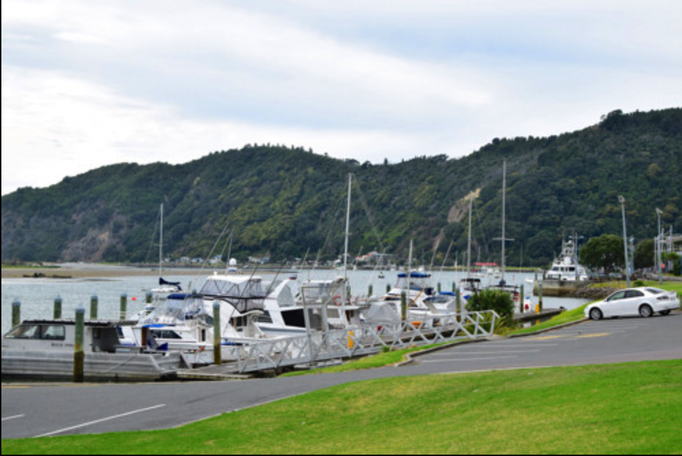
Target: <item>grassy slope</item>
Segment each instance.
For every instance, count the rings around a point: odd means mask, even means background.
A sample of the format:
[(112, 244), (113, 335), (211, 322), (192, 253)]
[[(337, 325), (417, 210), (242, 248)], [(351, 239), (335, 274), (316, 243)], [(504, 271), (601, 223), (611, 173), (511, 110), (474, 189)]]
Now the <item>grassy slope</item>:
[(409, 453), (518, 453), (575, 453), (668, 454), (682, 451), (680, 424), (682, 420), (682, 360), (653, 362), (385, 379), (343, 385), (214, 418), (177, 429), (157, 431), (15, 440), (2, 440), (2, 454), (214, 454)]

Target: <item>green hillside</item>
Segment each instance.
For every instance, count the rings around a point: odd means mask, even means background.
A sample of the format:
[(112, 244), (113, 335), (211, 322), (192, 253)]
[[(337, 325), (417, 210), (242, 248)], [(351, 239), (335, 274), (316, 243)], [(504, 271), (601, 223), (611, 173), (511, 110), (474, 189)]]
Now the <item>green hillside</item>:
[[(497, 138), (466, 158), (452, 159), (415, 150), (415, 159), (399, 163), (375, 164), (329, 158), (300, 148), (248, 145), (239, 150), (219, 151), (185, 164), (119, 164), (96, 169), (47, 188), (23, 188), (2, 198), (2, 261), (155, 261), (158, 208), (165, 203), (164, 250), (171, 259), (183, 256), (207, 256), (222, 233), (234, 230), (233, 256), (243, 260), (249, 255), (270, 254), (275, 261), (321, 252), (323, 258), (336, 258), (342, 250), (348, 172), (353, 174), (358, 185), (353, 188), (351, 253), (375, 250), (404, 255), (411, 239), (415, 241), (416, 256), (428, 262), (440, 237), (439, 259), (453, 240), (453, 253), (466, 251), (467, 206), (463, 198), (475, 190), (481, 191), (474, 205), (474, 259), (499, 261), (500, 244), (492, 239), (500, 236), (503, 158), (507, 160), (507, 236), (516, 240), (507, 244), (507, 264), (539, 265), (548, 263), (559, 250), (562, 236), (576, 232), (586, 238), (607, 233), (621, 235), (622, 223), (618, 194), (626, 198), (628, 230), (639, 241), (656, 235), (656, 207), (665, 210), (662, 219), (667, 225), (682, 226), (682, 108), (642, 113), (610, 112), (600, 123), (580, 131), (546, 138)], [(224, 235), (216, 253), (223, 250)]]

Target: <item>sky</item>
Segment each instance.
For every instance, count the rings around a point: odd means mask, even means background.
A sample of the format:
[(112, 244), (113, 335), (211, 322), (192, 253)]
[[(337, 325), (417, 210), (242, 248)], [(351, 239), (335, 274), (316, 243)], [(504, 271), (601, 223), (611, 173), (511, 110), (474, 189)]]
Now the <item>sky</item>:
[(257, 144), (283, 144), (333, 156), (377, 163), (444, 154), (454, 158), (469, 155), (497, 137), (548, 136), (587, 128), (612, 110), (645, 111), (682, 106), (682, 0), (385, 0), (116, 0), (2, 0), (2, 196), (24, 186), (45, 187), (86, 171), (114, 163), (185, 163), (213, 152)]

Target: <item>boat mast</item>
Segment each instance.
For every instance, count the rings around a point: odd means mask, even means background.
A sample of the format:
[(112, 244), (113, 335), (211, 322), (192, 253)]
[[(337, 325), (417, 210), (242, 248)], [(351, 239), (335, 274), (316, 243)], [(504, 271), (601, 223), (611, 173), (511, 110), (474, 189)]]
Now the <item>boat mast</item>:
[(347, 280), (347, 265), (348, 259), (349, 237), (350, 209), (351, 201), (351, 195), (352, 175), (350, 172), (348, 175), (348, 191), (347, 206), (346, 221), (345, 238), (344, 261), (344, 279)]
[(502, 270), (500, 273), (501, 277), (501, 281), (504, 282), (505, 253), (504, 250), (505, 245), (507, 242), (507, 238), (505, 234), (506, 204), (507, 180), (507, 159), (505, 158), (502, 162)]
[(471, 241), (472, 219), (472, 211), (473, 195), (469, 202), (469, 217), (468, 236), (467, 259), (467, 278), (470, 278), (471, 274)]
[(159, 253), (159, 277), (161, 278), (162, 274), (162, 270), (163, 248), (163, 213), (164, 205), (163, 202), (160, 206), (160, 230)]

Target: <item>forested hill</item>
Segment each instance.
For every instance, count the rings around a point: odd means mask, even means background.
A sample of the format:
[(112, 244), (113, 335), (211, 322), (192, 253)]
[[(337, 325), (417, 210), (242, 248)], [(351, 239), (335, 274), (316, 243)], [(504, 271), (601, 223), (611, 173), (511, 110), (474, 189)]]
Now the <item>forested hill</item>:
[(559, 250), (562, 237), (575, 232), (586, 238), (606, 233), (622, 235), (622, 221), (618, 195), (625, 196), (628, 231), (639, 241), (656, 236), (656, 207), (663, 209), (662, 221), (682, 228), (682, 109), (625, 114), (617, 110), (605, 116), (600, 123), (580, 131), (546, 138), (496, 139), (469, 156), (458, 159), (430, 155), (428, 150), (414, 152), (420, 156), (406, 162), (375, 164), (329, 158), (303, 149), (254, 145), (235, 150), (216, 152), (186, 164), (119, 164), (96, 169), (47, 188), (23, 188), (2, 198), (2, 261), (157, 261), (159, 204), (164, 203), (164, 251), (168, 257), (193, 256), (207, 257), (217, 243), (214, 253), (223, 252), (227, 233), (233, 232), (232, 255), (240, 259), (269, 254), (273, 260), (308, 257), (336, 258), (342, 251), (348, 172), (354, 175), (351, 221), (351, 254), (376, 250), (405, 256), (410, 239), (414, 239), (416, 256), (429, 264), (435, 244), (439, 243), (438, 262), (453, 240), (452, 253), (466, 251), (468, 207), (464, 197), (477, 190), (473, 218), (474, 259), (499, 261), (501, 228), (502, 164), (507, 159), (507, 237), (515, 240), (507, 244), (507, 264), (547, 264)]

